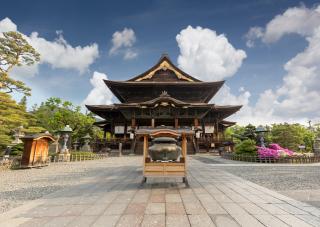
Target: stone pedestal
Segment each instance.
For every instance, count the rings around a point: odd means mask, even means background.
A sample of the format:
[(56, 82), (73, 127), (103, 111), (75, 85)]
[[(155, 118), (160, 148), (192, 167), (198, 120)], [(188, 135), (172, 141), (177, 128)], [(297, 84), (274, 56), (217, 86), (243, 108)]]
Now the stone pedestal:
[(120, 154), (119, 150), (112, 149), (109, 154), (109, 156), (114, 157), (119, 157), (120, 155)]
[(70, 155), (71, 157), (70, 153), (61, 153), (59, 154), (58, 155), (58, 160), (61, 161), (66, 162), (70, 162)]
[(315, 155), (320, 155), (320, 137), (317, 137), (315, 140), (313, 147), (313, 148)]

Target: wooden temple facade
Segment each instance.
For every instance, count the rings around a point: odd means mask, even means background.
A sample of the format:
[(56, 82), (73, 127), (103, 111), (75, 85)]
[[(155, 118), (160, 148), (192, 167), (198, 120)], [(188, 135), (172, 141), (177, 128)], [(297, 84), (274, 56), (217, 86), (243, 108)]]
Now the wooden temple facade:
[(209, 102), (223, 85), (225, 81), (204, 82), (189, 75), (177, 67), (172, 63), (167, 55), (163, 55), (160, 59), (157, 64), (145, 72), (133, 78), (126, 81), (120, 81), (104, 80), (106, 86), (110, 89), (120, 102), (109, 105), (85, 105), (89, 110), (105, 120), (94, 123), (103, 129), (105, 137), (107, 133), (112, 135), (112, 140), (120, 142), (129, 149), (138, 154), (142, 154), (142, 142), (134, 133), (137, 129), (152, 128), (162, 128), (175, 129), (188, 128), (195, 131), (195, 136), (188, 139), (188, 153), (193, 153), (197, 152), (201, 149), (209, 150), (211, 148), (217, 148), (225, 144), (223, 133), (226, 128), (236, 123), (224, 120), (236, 112), (242, 107), (238, 105), (219, 106)]

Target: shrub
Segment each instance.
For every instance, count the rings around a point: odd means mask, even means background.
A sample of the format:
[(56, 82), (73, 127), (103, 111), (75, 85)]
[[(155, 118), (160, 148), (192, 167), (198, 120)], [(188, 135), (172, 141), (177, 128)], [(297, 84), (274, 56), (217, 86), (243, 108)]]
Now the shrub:
[(291, 156), (295, 154), (294, 152), (288, 149), (284, 148), (282, 148), (279, 144), (273, 143), (275, 144), (270, 144), (269, 147), (259, 147), (258, 150), (258, 154), (260, 158), (275, 158)]
[(257, 150), (255, 141), (250, 139), (246, 139), (248, 140), (244, 140), (235, 146), (236, 155), (237, 154), (241, 154), (252, 155), (256, 155), (256, 152)]
[(24, 144), (22, 143), (18, 144), (17, 144), (13, 146), (12, 146), (10, 155), (13, 156), (21, 156), (23, 152), (24, 148)]

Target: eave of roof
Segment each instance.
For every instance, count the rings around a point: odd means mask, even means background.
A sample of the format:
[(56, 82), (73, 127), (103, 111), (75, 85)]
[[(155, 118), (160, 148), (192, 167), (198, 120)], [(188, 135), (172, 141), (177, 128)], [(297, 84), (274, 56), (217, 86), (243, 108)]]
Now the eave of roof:
[(123, 103), (127, 101), (126, 100), (119, 92), (119, 87), (125, 88), (132, 87), (139, 88), (143, 87), (158, 86), (171, 86), (179, 88), (180, 87), (199, 87), (200, 90), (202, 86), (207, 88), (210, 87), (216, 88), (211, 91), (205, 101), (205, 102), (209, 102), (213, 97), (219, 90), (223, 85), (225, 81), (203, 82), (154, 82), (156, 81), (148, 82), (144, 82), (124, 81), (120, 81), (104, 80), (104, 81), (107, 86), (118, 99), (118, 100)]

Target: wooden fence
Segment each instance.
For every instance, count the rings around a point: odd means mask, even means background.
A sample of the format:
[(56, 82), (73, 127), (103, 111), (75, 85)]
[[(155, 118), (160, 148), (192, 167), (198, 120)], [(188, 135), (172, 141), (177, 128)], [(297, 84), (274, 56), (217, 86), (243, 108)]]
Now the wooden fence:
[(288, 163), (295, 164), (312, 163), (316, 163), (320, 162), (320, 156), (318, 155), (312, 157), (304, 156), (299, 156), (283, 157), (275, 158), (271, 157), (261, 158), (259, 156), (255, 155), (244, 155), (240, 154), (228, 153), (225, 152), (221, 154), (221, 157), (227, 159), (232, 160), (249, 162), (264, 163)]
[[(92, 160), (96, 160), (103, 159), (108, 157), (108, 154), (82, 154), (72, 153), (74, 154), (70, 154), (70, 158), (69, 161), (72, 162)], [(65, 158), (64, 160), (63, 156), (55, 155), (56, 156), (51, 156), (50, 160), (52, 161), (50, 162), (65, 162)]]

